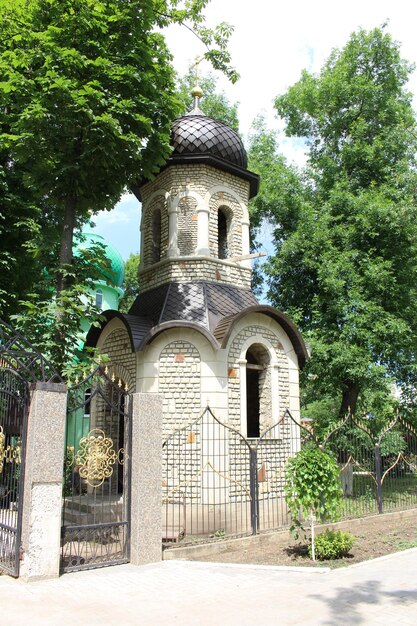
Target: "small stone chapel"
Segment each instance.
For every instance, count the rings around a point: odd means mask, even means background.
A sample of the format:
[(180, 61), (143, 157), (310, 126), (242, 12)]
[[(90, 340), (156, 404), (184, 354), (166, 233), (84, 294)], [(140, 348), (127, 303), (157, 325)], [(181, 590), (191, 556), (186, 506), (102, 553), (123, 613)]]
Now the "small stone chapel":
[(295, 419), (299, 419), (299, 372), (307, 357), (306, 346), (298, 330), (288, 317), (275, 308), (259, 303), (251, 290), (251, 264), (248, 202), (258, 191), (259, 177), (247, 169), (247, 157), (241, 138), (230, 127), (205, 115), (200, 108), (201, 89), (197, 86), (193, 90), (194, 105), (191, 111), (173, 122), (171, 140), (172, 154), (154, 180), (142, 182), (134, 191), (142, 206), (139, 282), (140, 292), (128, 314), (110, 310), (104, 312), (105, 321), (100, 328), (91, 328), (86, 345), (96, 346), (111, 358), (112, 368), (130, 391), (160, 394), (163, 400), (164, 436), (197, 418), (208, 405), (219, 420), (227, 423), (247, 438), (258, 437), (270, 428), (268, 437), (283, 436), (273, 428), (288, 407)]

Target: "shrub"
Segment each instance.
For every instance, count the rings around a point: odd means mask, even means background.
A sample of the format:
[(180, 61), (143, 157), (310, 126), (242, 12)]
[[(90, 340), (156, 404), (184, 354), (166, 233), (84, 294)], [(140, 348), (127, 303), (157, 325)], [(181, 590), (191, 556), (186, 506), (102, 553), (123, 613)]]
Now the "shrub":
[[(315, 539), (315, 557), (320, 560), (325, 560), (341, 558), (347, 555), (351, 549), (356, 538), (348, 532), (327, 530), (317, 535)], [(312, 546), (310, 546), (309, 550), (310, 558), (312, 555)]]
[(291, 531), (297, 540), (300, 531), (306, 533), (300, 521), (299, 516), (306, 520), (312, 515), (321, 521), (335, 521), (339, 518), (341, 502), (343, 493), (340, 482), (340, 469), (335, 459), (331, 455), (312, 444), (304, 446), (296, 455), (288, 460), (286, 467), (286, 482), (284, 490), (286, 500), (292, 521)]

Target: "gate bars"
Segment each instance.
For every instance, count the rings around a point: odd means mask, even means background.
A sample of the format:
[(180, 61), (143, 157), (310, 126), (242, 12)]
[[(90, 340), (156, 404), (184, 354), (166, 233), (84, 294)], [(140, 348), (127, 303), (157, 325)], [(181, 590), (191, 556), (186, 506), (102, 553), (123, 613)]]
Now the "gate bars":
[(22, 522), (23, 487), (27, 415), (29, 404), (28, 382), (20, 377), (18, 373), (5, 368), (3, 364), (0, 370), (0, 568), (13, 576), (18, 576), (19, 569)]
[(21, 335), (0, 319), (0, 570), (17, 577), (19, 573), (21, 542), (23, 495), (26, 443), (27, 422), (30, 404), (30, 385), (37, 382), (61, 381), (59, 375), (54, 372), (45, 358)]
[(69, 388), (68, 395), (66, 457), (64, 471), (64, 486), (62, 516), (62, 538), (61, 571), (68, 572), (128, 562), (130, 543), (130, 460), (131, 404), (127, 390), (121, 380), (109, 376), (106, 368), (99, 367), (84, 380)]

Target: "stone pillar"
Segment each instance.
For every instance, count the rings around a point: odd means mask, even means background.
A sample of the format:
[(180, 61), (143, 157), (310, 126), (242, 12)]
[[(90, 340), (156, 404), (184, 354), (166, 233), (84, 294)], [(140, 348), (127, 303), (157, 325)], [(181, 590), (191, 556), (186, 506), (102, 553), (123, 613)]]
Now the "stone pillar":
[(246, 375), (246, 370), (247, 360), (243, 358), (238, 360), (239, 368), (240, 394), (240, 431), (243, 437), (247, 437), (247, 398)]
[(209, 243), (209, 216), (210, 210), (208, 206), (204, 205), (199, 205), (197, 208), (197, 243), (196, 254), (202, 256), (210, 256)]
[[(250, 252), (250, 243), (249, 224), (249, 220), (242, 220), (241, 224), (242, 230), (242, 254), (247, 256)], [(250, 259), (242, 261), (242, 265), (251, 268), (251, 260)]]
[(173, 257), (177, 257), (181, 254), (178, 245), (178, 212), (179, 214), (178, 204), (169, 204), (168, 209), (168, 246), (167, 255), (169, 258)]
[(271, 409), (272, 407), (271, 416), (272, 424), (274, 427), (270, 433), (270, 438), (280, 438), (281, 434), (281, 425), (277, 423), (281, 416), (280, 412), (281, 410), (279, 378), (280, 372), (280, 367), (279, 363), (273, 362), (271, 365)]
[(66, 388), (65, 384), (47, 383), (32, 384), (30, 409), (28, 421), (23, 499), (22, 544), (23, 559), (20, 570), (21, 577), (28, 581), (55, 577), (59, 576), (62, 494), (66, 416)]
[(137, 565), (155, 562), (162, 560), (162, 529), (161, 508), (162, 486), (162, 396), (158, 394), (140, 393), (133, 393), (132, 427), (131, 491), (131, 563)]

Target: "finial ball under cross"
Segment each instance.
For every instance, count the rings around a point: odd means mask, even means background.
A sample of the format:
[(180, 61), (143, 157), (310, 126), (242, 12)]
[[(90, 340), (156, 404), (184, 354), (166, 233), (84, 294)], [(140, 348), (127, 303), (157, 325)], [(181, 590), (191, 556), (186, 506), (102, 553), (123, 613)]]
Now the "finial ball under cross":
[(195, 71), (195, 83), (193, 88), (191, 92), (191, 95), (195, 98), (201, 98), (203, 95), (202, 89), (199, 85), (199, 74), (198, 72), (199, 68), (199, 64), (203, 61), (205, 57), (203, 56), (197, 56), (193, 65), (192, 65), (190, 69)]

